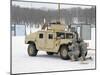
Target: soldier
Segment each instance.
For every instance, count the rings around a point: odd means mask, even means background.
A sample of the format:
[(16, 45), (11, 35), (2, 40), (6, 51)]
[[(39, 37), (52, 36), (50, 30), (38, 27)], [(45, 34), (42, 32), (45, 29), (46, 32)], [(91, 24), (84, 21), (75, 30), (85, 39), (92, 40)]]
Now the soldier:
[(73, 61), (77, 61), (79, 59), (79, 55), (80, 51), (79, 50), (79, 45), (78, 44), (74, 39), (71, 45), (70, 43), (68, 47), (69, 48), (69, 52), (68, 53), (69, 58)]
[(86, 59), (87, 50), (87, 46), (86, 45), (82, 39), (78, 39), (79, 46), (80, 52), (81, 55), (80, 60), (83, 61)]

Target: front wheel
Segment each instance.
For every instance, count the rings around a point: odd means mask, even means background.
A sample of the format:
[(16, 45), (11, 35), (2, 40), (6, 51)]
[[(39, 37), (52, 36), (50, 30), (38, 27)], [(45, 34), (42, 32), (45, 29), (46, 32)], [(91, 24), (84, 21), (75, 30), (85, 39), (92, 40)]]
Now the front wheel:
[(68, 50), (67, 46), (62, 46), (60, 49), (60, 57), (65, 60), (67, 60), (69, 58), (68, 55)]
[(34, 44), (29, 44), (28, 49), (28, 55), (31, 56), (36, 56), (38, 51), (37, 50)]

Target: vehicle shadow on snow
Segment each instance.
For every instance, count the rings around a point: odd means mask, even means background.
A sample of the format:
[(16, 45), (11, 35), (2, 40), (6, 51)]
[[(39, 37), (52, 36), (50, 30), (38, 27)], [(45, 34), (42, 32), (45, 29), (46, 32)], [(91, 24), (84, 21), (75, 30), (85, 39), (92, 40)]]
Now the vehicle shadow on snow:
[(41, 58), (52, 59), (61, 59), (60, 56), (55, 54), (56, 55), (37, 55), (36, 58)]

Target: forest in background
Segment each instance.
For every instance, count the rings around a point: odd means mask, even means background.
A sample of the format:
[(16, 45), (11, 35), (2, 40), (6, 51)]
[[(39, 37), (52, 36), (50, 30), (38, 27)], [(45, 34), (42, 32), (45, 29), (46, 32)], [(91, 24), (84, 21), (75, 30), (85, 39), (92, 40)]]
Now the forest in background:
[[(42, 24), (43, 24), (44, 20), (45, 17), (46, 22), (49, 22), (53, 21), (58, 20), (59, 16), (58, 14), (58, 10), (52, 10), (40, 8), (41, 9), (31, 8), (26, 8), (18, 6), (12, 5), (11, 8), (11, 24), (20, 24), (18, 25), (22, 24), (26, 25), (30, 25), (37, 24), (35, 25)], [(82, 9), (83, 8), (78, 7), (76, 8), (72, 8), (60, 9), (60, 16), (63, 21), (64, 19), (64, 21), (66, 25), (73, 24), (75, 19), (78, 20), (78, 23), (90, 24), (94, 24), (95, 26), (95, 13), (96, 15), (95, 11), (95, 7)]]

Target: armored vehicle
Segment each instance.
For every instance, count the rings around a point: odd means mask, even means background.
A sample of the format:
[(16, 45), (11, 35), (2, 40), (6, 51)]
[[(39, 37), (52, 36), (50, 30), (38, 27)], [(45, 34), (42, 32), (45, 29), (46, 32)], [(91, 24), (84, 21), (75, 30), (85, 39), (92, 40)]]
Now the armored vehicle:
[(27, 35), (25, 38), (25, 43), (28, 44), (29, 44), (27, 51), (28, 49), (28, 55), (31, 56), (36, 56), (38, 52), (39, 51), (43, 51), (47, 52), (48, 55), (58, 54), (59, 53), (61, 58), (63, 59), (67, 59), (69, 58), (68, 54), (69, 50), (68, 48), (69, 44), (71, 44), (73, 39), (77, 39), (77, 34), (73, 32), (72, 33), (68, 27), (65, 26), (67, 25), (62, 24), (59, 22), (54, 22), (56, 23), (52, 23), (44, 24), (41, 30), (30, 34), (31, 35)]
[[(29, 44), (28, 49), (27, 48), (29, 56), (36, 56), (38, 52), (38, 51), (42, 50), (40, 51), (46, 51), (48, 55), (58, 54), (59, 53), (61, 58), (63, 59), (67, 59), (69, 58), (69, 54), (72, 54), (70, 53), (69, 53), (71, 48), (71, 50), (78, 49), (79, 49), (79, 55), (76, 55), (80, 57), (85, 54), (86, 56), (87, 51), (86, 49), (86, 52), (84, 52), (86, 48), (83, 47), (85, 47), (84, 45), (84, 41), (82, 45), (80, 45), (80, 41), (78, 41), (78, 33), (76, 32), (71, 31), (71, 26), (63, 24), (62, 22), (61, 24), (60, 13), (61, 13), (60, 10), (60, 2), (58, 5), (58, 10), (59, 14), (58, 12), (59, 19), (58, 17), (59, 21), (51, 23), (44, 23), (42, 29), (39, 31), (32, 33), (31, 34), (26, 36), (25, 39), (25, 43), (28, 44)], [(73, 40), (77, 40), (74, 42), (79, 43), (77, 44), (81, 46), (78, 46), (80, 48), (72, 48), (72, 47), (76, 47), (77, 46), (73, 46), (69, 49), (69, 47), (73, 44)]]

